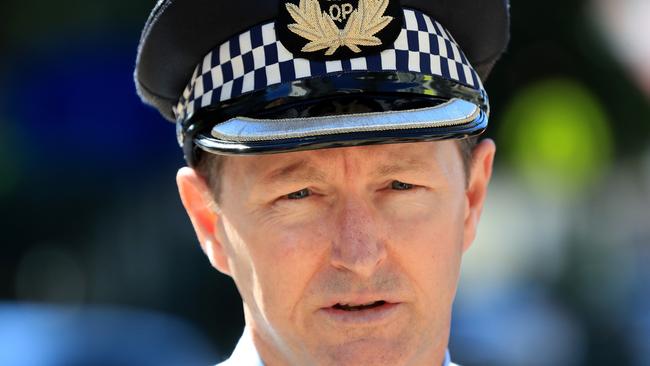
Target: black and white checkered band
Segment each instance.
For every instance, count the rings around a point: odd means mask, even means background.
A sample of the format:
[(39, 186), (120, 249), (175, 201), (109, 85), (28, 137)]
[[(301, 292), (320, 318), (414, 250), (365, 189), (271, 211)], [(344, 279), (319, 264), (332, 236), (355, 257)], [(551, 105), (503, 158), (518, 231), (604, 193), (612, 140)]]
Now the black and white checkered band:
[(416, 10), (404, 9), (404, 19), (402, 31), (392, 46), (377, 54), (358, 58), (329, 61), (315, 61), (302, 58), (296, 58), (276, 39), (275, 22), (258, 25), (232, 38), (208, 53), (196, 68), (174, 111), (178, 121), (183, 122), (192, 117), (195, 110), (229, 100), (245, 93), (260, 90), (272, 85), (331, 74), (364, 71), (376, 72), (387, 71), (406, 71), (439, 76), (482, 91), (483, 87), (479, 77), (449, 32), (439, 23), (428, 16)]

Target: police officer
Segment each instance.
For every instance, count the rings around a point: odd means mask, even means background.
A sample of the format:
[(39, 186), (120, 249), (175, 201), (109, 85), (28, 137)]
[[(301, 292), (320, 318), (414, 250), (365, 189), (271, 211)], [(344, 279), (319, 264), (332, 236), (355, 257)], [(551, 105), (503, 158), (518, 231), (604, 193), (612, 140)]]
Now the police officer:
[(210, 1), (206, 0), (160, 0), (145, 25), (138, 52), (135, 79), (139, 95), (177, 125), (177, 138), (188, 164), (177, 173), (179, 191), (202, 248), (214, 267), (233, 279), (243, 299), (246, 329), (227, 365), (450, 365), (447, 349), (451, 312), (462, 256), (473, 241), (491, 174), (495, 145), (489, 138), (477, 143), (476, 137), (488, 127), (489, 103), (483, 83), (508, 41), (508, 5), (506, 0), (277, 0)]

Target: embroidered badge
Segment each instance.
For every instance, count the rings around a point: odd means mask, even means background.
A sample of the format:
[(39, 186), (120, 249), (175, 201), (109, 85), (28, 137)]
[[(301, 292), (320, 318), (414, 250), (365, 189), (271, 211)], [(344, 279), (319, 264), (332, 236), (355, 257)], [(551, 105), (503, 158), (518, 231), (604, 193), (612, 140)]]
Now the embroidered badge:
[(368, 52), (378, 52), (395, 40), (401, 27), (401, 9), (397, 1), (385, 0), (308, 0), (288, 1), (284, 0), (276, 30), (281, 41), (291, 52), (307, 58), (322, 58), (326, 59), (350, 57), (357, 57)]

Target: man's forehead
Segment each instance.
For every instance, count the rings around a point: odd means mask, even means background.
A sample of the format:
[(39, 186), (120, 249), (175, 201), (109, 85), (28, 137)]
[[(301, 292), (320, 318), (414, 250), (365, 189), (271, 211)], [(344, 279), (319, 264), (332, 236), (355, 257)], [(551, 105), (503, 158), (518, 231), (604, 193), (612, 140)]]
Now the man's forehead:
[(352, 168), (379, 175), (386, 175), (407, 170), (421, 171), (434, 169), (441, 164), (449, 164), (460, 159), (457, 148), (452, 140), (443, 141), (376, 145), (314, 150), (268, 155), (248, 156), (231, 156), (227, 158), (229, 167), (238, 173), (266, 180), (272, 180), (298, 172), (308, 172), (316, 177), (324, 176), (329, 167), (339, 169), (336, 162), (346, 162)]

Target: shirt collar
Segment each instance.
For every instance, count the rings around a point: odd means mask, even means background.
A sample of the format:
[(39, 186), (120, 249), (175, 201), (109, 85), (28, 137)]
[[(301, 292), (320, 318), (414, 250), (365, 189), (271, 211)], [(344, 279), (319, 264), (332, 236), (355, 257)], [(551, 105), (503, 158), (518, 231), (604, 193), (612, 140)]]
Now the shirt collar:
[[(218, 366), (264, 366), (264, 365), (254, 345), (252, 334), (249, 327), (245, 327), (242, 335), (237, 345), (230, 358), (226, 361)], [(447, 349), (445, 353), (445, 358), (442, 366), (457, 366), (451, 362), (449, 351)]]
[(228, 360), (216, 366), (264, 366), (264, 365), (254, 345), (252, 334), (249, 327), (245, 327), (243, 333), (238, 342), (231, 356)]

